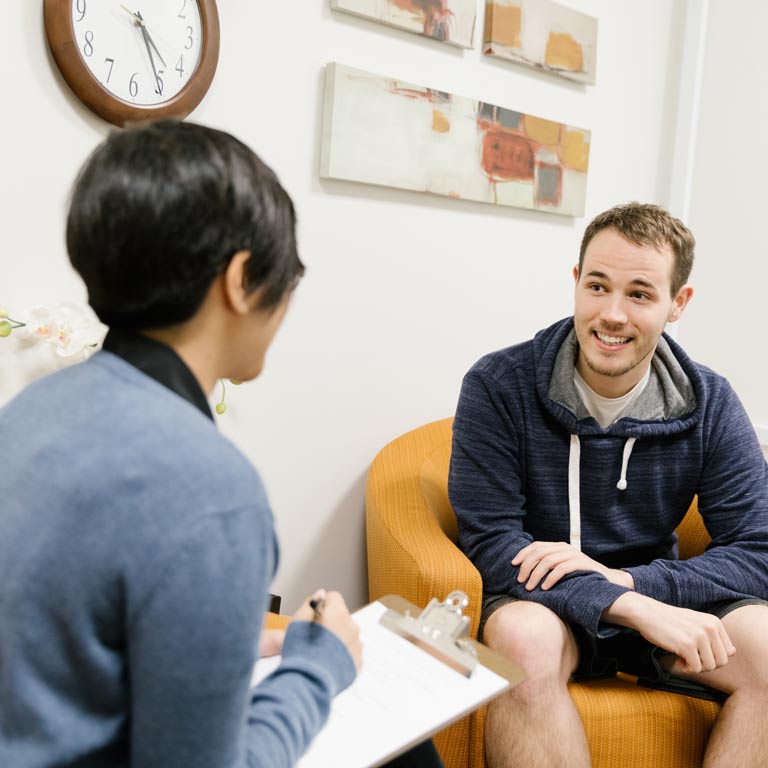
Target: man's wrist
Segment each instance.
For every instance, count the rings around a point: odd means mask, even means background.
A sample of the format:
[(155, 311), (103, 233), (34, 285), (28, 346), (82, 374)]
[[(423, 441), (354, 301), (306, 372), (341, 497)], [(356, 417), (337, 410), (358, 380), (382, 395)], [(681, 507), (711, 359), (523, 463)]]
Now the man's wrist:
[(629, 591), (622, 594), (609, 606), (602, 612), (601, 621), (607, 622), (631, 628), (637, 630), (643, 621), (643, 617), (649, 608), (651, 602), (656, 602), (649, 598), (633, 591)]
[(612, 583), (629, 588), (634, 591), (635, 585), (633, 576), (629, 572), (619, 569), (609, 569), (606, 578)]

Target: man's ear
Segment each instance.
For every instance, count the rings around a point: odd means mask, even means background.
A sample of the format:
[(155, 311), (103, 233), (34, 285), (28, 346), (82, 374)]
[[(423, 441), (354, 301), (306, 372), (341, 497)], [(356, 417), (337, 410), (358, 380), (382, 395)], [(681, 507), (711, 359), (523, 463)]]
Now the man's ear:
[(668, 318), (669, 323), (676, 322), (681, 316), (687, 305), (693, 296), (694, 290), (692, 286), (686, 283), (678, 292), (674, 299)]
[(573, 269), (573, 273), (575, 284), (578, 284), (579, 278), (579, 269), (578, 265), (579, 264), (575, 265)]
[(245, 273), (246, 265), (251, 255), (249, 250), (240, 250), (232, 257), (223, 275), (223, 287), (226, 300), (232, 310), (239, 315), (245, 315), (251, 312), (253, 308), (253, 294), (246, 290), (246, 278)]

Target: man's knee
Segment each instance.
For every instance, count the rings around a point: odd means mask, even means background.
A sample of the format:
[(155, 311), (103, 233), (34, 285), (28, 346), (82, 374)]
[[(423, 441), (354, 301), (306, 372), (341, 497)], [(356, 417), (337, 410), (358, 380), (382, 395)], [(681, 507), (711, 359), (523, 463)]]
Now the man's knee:
[(722, 623), (736, 651), (729, 659), (727, 664), (711, 672), (693, 673), (677, 673), (683, 676), (708, 685), (729, 695), (739, 692), (744, 695), (762, 700), (768, 700), (768, 665), (764, 664), (768, 650), (768, 605), (747, 605), (736, 609), (722, 618)]
[(578, 663), (578, 649), (572, 632), (564, 622), (551, 610), (539, 604), (526, 601), (516, 601), (500, 607), (490, 616), (485, 626), (483, 640), (487, 645), (519, 663), (527, 672), (529, 679), (556, 677), (566, 682)]
[(768, 666), (765, 662), (768, 652), (768, 605), (748, 605), (737, 609), (723, 617), (723, 624), (736, 650), (736, 654), (732, 657), (725, 669), (732, 665), (734, 674), (733, 688), (751, 688), (768, 695)]

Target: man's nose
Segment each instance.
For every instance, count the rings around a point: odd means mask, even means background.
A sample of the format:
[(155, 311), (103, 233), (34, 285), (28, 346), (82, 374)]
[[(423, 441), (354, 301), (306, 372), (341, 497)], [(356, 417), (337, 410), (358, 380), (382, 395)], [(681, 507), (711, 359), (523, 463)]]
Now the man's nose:
[(603, 304), (601, 314), (601, 319), (608, 325), (622, 326), (626, 324), (628, 319), (624, 305), (624, 299), (620, 296), (615, 295), (609, 297), (608, 301)]

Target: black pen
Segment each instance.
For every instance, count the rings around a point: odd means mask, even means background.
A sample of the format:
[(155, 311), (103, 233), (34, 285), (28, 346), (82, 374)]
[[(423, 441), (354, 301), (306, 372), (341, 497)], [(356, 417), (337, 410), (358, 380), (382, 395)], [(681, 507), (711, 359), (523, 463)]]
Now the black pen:
[(318, 621), (322, 619), (323, 611), (325, 607), (325, 600), (322, 598), (314, 598), (309, 601), (309, 605), (314, 612), (314, 621)]

